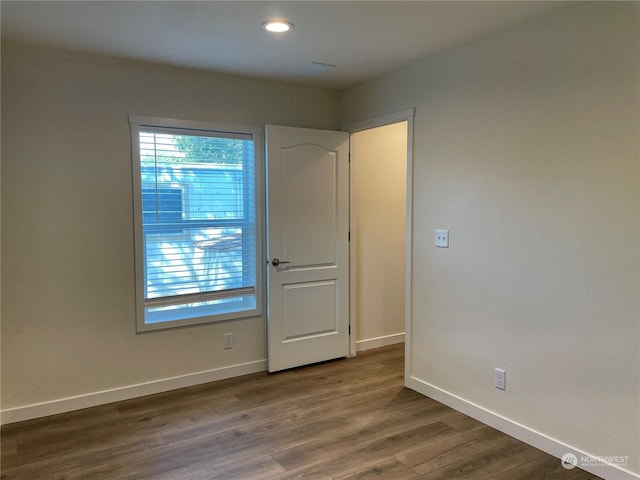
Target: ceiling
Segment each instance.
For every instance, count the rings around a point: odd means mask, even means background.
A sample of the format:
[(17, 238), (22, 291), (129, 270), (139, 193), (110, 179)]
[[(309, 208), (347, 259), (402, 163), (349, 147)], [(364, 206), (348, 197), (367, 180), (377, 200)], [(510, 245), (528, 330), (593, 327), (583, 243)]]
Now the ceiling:
[[(417, 59), (446, 50), (567, 6), (566, 2), (514, 1), (286, 1), (282, 2), (262, 1), (48, 1), (40, 2), (3, 0), (0, 5), (2, 38), (188, 67), (262, 78), (275, 79), (341, 89), (384, 74)], [(291, 32), (279, 35), (266, 32), (260, 27), (264, 21), (274, 17), (286, 18), (296, 26)], [(311, 76), (302, 71), (313, 62), (332, 64), (337, 67)]]

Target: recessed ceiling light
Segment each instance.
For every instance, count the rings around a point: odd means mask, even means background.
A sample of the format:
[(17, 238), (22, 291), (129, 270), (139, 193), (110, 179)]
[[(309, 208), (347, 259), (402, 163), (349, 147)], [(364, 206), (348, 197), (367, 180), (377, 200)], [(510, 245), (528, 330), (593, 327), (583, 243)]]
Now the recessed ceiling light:
[(295, 26), (292, 23), (284, 20), (269, 20), (262, 23), (262, 28), (270, 32), (276, 33), (280, 33), (287, 32)]

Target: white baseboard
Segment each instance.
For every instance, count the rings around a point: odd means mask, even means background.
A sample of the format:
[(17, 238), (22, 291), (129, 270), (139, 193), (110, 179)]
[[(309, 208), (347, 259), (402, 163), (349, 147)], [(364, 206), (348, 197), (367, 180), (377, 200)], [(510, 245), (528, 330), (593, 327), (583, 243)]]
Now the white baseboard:
[(138, 384), (86, 394), (30, 405), (8, 409), (0, 411), (0, 424), (7, 424), (86, 408), (168, 391), (258, 372), (266, 371), (266, 359), (199, 372)]
[(585, 464), (579, 460), (584, 457), (599, 458), (595, 455), (590, 454), (509, 419), (456, 395), (410, 375), (406, 380), (406, 386), (420, 393), (463, 413), (481, 422), (537, 448), (560, 459), (567, 453), (571, 453), (578, 458), (578, 467), (600, 477), (610, 480), (639, 480), (640, 476), (617, 465), (601, 461)]
[(361, 351), (396, 344), (405, 342), (405, 332), (389, 335), (362, 340), (356, 341), (356, 351)]

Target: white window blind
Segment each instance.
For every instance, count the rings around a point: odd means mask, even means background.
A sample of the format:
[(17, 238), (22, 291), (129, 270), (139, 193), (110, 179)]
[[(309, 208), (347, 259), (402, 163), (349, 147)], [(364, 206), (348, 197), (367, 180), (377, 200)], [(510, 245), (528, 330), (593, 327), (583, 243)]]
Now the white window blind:
[(141, 225), (142, 282), (145, 324), (172, 322), (199, 317), (209, 317), (256, 309), (256, 201), (254, 140), (251, 134), (159, 127), (140, 126), (137, 131), (140, 182), (138, 191)]

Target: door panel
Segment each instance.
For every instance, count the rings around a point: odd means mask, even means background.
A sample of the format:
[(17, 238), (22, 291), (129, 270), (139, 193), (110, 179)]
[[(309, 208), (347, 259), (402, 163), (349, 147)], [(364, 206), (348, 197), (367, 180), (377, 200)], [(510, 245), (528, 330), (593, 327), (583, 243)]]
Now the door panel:
[(336, 208), (339, 179), (336, 153), (316, 145), (298, 145), (282, 150), (282, 174), (283, 200), (282, 204), (283, 214), (283, 239), (282, 253), (288, 259), (295, 258), (297, 266), (311, 266), (321, 264), (336, 264), (336, 236), (338, 217)]
[[(333, 335), (338, 333), (338, 328), (336, 311), (337, 301), (337, 283), (334, 279), (317, 282), (307, 282), (288, 285), (284, 285), (282, 290), (283, 296), (283, 317), (282, 321), (283, 329), (282, 342), (302, 341), (314, 337), (324, 335)], [(319, 311), (309, 309), (309, 305), (320, 304), (325, 306), (325, 310)]]
[(268, 362), (270, 372), (349, 355), (349, 310), (348, 267), (349, 192), (348, 137), (347, 132), (339, 132), (276, 126), (266, 126), (267, 168), (268, 256), (271, 262), (275, 257), (282, 262), (279, 266), (268, 265)]

